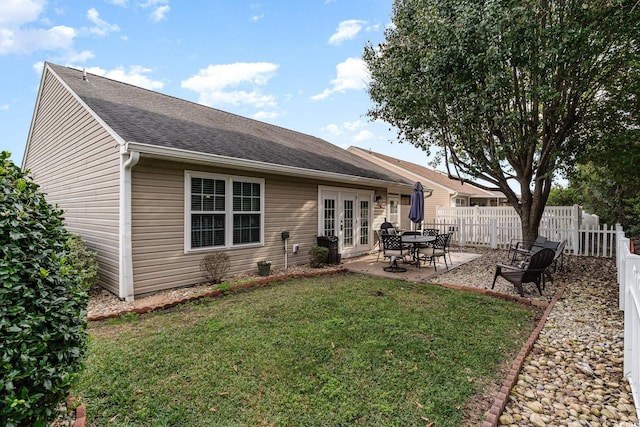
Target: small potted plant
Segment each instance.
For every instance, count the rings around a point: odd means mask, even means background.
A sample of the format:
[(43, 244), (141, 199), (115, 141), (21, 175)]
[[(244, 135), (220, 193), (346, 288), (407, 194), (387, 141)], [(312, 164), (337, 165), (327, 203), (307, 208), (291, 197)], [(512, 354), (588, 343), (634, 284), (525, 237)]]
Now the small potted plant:
[(271, 265), (271, 261), (259, 261), (258, 263), (257, 261), (258, 270), (258, 274), (261, 276), (268, 276), (270, 273)]

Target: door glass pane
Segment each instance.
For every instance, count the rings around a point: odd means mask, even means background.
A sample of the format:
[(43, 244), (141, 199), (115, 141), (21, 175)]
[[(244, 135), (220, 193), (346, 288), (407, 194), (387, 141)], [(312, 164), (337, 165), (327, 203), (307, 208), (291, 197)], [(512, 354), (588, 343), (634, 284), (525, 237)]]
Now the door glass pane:
[(353, 238), (354, 228), (354, 204), (353, 200), (344, 200), (344, 213), (343, 236), (343, 247), (349, 247), (353, 246), (354, 242)]
[(324, 199), (324, 213), (323, 236), (336, 236), (335, 228), (336, 208), (334, 199)]
[(360, 234), (359, 232), (360, 238), (360, 245), (369, 245), (369, 200), (362, 200), (360, 203)]

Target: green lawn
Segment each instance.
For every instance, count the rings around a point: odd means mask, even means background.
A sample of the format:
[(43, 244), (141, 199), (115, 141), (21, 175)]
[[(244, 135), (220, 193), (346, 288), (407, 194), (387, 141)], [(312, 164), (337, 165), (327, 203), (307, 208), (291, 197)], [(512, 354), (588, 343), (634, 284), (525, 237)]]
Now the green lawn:
[(74, 391), (88, 407), (88, 425), (97, 426), (410, 426), (414, 425), (459, 426), (470, 419), (464, 407), (483, 387), (495, 380), (501, 363), (512, 359), (535, 326), (536, 312), (515, 304), (481, 295), (453, 290), (429, 284), (410, 284), (403, 281), (352, 274), (343, 274), (305, 279), (295, 279), (214, 300), (203, 300), (163, 312), (91, 324), (92, 341), (86, 370)]

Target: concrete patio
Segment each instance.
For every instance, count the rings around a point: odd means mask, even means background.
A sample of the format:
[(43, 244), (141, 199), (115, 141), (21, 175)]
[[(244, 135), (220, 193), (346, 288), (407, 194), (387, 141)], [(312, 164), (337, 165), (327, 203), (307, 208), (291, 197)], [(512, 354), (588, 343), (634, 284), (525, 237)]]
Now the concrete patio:
[(379, 276), (402, 279), (413, 282), (422, 282), (427, 281), (440, 274), (442, 274), (481, 256), (480, 254), (463, 252), (463, 248), (455, 248), (450, 252), (451, 258), (451, 263), (447, 256), (447, 263), (449, 263), (449, 269), (446, 268), (443, 259), (439, 258), (435, 266), (428, 263), (422, 263), (420, 268), (411, 263), (402, 263), (402, 261), (398, 261), (398, 265), (406, 269), (406, 272), (388, 272), (383, 269), (391, 264), (389, 260), (383, 258), (381, 253), (379, 257), (377, 252), (358, 257), (351, 258), (342, 260), (343, 265), (351, 271), (356, 272)]

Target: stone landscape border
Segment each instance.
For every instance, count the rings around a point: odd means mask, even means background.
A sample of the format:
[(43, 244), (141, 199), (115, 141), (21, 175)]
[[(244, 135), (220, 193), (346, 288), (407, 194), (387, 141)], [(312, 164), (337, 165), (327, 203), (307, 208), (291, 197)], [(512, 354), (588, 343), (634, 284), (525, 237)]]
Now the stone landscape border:
[[(482, 427), (498, 427), (499, 418), (505, 408), (512, 387), (516, 384), (518, 375), (524, 363), (525, 359), (533, 347), (553, 307), (563, 294), (567, 285), (560, 289), (549, 302), (498, 292), (492, 290), (444, 283), (436, 285), (448, 288), (483, 294), (539, 308), (545, 308), (536, 328), (532, 332), (528, 340), (524, 343), (498, 393), (487, 415), (486, 420), (482, 423)], [(218, 289), (200, 294), (187, 297), (166, 303), (134, 308), (101, 315), (88, 316), (88, 321), (99, 321), (113, 318), (130, 313), (143, 314), (158, 310), (167, 309), (187, 302), (204, 298), (214, 298), (229, 292), (244, 290), (268, 284), (275, 281), (297, 278), (322, 276), (350, 272), (348, 268), (342, 267), (337, 269), (324, 271), (277, 275), (271, 276), (232, 286), (225, 290)], [(76, 418), (72, 427), (86, 427), (86, 408), (83, 404), (75, 409)], [(74, 399), (71, 395), (67, 402), (72, 405)]]
[(546, 307), (546, 308), (538, 323), (537, 327), (533, 330), (529, 338), (523, 345), (515, 360), (494, 401), (485, 420), (482, 424), (482, 427), (497, 427), (499, 423), (499, 419), (507, 404), (511, 390), (517, 382), (519, 373), (523, 366), (526, 358), (532, 349), (535, 343), (547, 321), (548, 317), (554, 306), (564, 293), (568, 285), (566, 283), (553, 297)]

